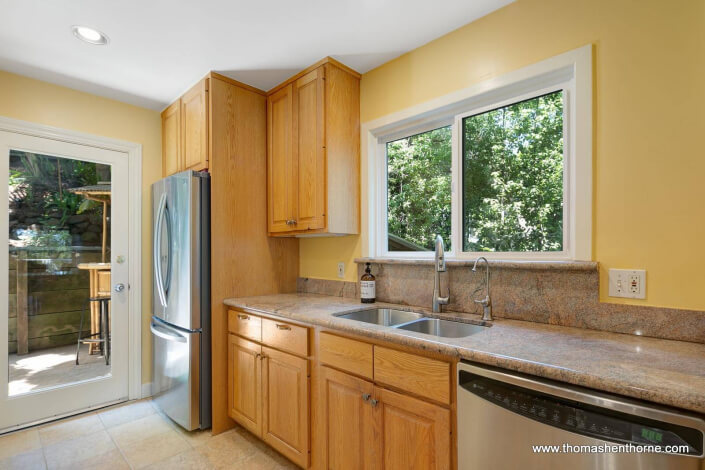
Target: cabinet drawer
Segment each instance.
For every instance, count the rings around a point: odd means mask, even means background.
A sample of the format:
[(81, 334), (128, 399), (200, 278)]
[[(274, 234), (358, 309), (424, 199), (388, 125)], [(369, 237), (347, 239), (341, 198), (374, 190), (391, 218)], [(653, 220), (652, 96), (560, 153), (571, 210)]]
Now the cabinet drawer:
[(374, 346), (374, 381), (389, 385), (441, 403), (450, 404), (450, 364), (445, 362), (378, 346)]
[(246, 313), (233, 310), (228, 310), (228, 326), (229, 332), (245, 337), (252, 340), (260, 342), (262, 339), (262, 318), (257, 316)]
[(294, 325), (281, 321), (262, 318), (262, 342), (268, 346), (302, 356), (308, 356), (308, 330), (307, 328)]
[(342, 337), (323, 332), (319, 338), (319, 358), (320, 362), (352, 373), (369, 379), (373, 379), (373, 345), (355, 340)]

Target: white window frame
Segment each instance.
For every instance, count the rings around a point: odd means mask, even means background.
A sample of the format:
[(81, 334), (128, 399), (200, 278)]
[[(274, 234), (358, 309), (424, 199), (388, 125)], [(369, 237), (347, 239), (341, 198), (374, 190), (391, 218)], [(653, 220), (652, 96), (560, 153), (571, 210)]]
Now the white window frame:
[[(588, 45), (431, 101), (362, 125), (362, 174), (369, 178), (362, 178), (363, 234), (362, 246), (363, 256), (406, 259), (433, 258), (433, 252), (389, 252), (387, 242), (387, 166), (386, 143), (401, 138), (452, 124), (452, 199), (451, 249), (445, 254), (451, 259), (472, 259), (482, 255), (491, 259), (546, 260), (592, 260), (592, 46)], [(564, 110), (563, 251), (552, 252), (462, 252), (462, 211), (460, 205), (462, 142), (460, 136), (462, 118), (560, 90), (563, 90)]]

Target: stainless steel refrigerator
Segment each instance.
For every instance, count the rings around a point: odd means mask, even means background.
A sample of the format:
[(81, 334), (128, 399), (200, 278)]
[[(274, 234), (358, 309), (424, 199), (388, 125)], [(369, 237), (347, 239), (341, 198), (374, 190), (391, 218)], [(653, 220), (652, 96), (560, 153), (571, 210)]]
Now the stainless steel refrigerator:
[(210, 300), (210, 179), (207, 173), (187, 171), (164, 178), (152, 185), (153, 209), (153, 314), (150, 325), (153, 341), (153, 394), (157, 404), (165, 414), (187, 430), (210, 428), (211, 423)]

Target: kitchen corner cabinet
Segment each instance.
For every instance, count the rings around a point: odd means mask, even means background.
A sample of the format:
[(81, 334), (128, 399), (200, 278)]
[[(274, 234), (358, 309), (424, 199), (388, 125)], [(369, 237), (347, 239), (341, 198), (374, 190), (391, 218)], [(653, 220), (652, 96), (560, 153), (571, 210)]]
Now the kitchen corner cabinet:
[(208, 119), (209, 97), (208, 92), (209, 78), (205, 77), (162, 112), (162, 174), (166, 176), (183, 171), (190, 170), (199, 171), (208, 169), (209, 164), (208, 157)]
[(303, 327), (258, 316), (230, 310), (228, 323), (229, 337), (228, 372), (228, 413), (230, 417), (302, 468), (308, 468), (310, 460), (309, 404), (310, 400), (310, 367), (308, 357), (308, 338), (309, 330)]
[(267, 99), (268, 223), (268, 230), (271, 236), (290, 236), (359, 234), (359, 171), (360, 137), (359, 110), (359, 74), (328, 57), (269, 91)]

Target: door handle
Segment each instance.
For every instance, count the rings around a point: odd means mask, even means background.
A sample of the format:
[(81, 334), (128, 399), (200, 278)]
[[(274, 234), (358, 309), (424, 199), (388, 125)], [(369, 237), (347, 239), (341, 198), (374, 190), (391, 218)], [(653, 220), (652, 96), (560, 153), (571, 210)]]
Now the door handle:
[(123, 283), (119, 283), (114, 286), (115, 293), (116, 292), (121, 292), (125, 290), (125, 286)]
[(156, 336), (169, 341), (174, 341), (183, 343), (187, 343), (187, 339), (183, 336), (176, 333), (173, 333), (167, 329), (158, 325), (151, 321), (150, 326), (151, 332)]

